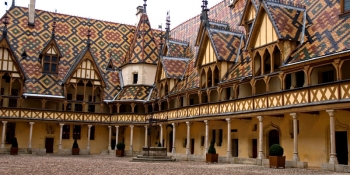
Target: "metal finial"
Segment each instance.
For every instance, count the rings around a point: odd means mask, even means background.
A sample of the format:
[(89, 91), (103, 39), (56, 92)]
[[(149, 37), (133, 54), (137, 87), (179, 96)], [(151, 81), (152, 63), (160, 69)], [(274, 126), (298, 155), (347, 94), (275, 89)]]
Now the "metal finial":
[(170, 36), (170, 21), (171, 23), (170, 18), (170, 11), (167, 12), (166, 21), (166, 29), (165, 27), (166, 31), (166, 36), (164, 37), (168, 40), (170, 38), (169, 34)]
[(56, 20), (56, 17), (54, 17), (52, 27), (52, 38), (56, 37), (55, 36)]
[(144, 0), (143, 9), (143, 13), (147, 14), (146, 13), (147, 1), (148, 0)]
[(9, 19), (7, 11), (6, 11), (3, 22), (4, 26), (3, 33), (4, 38), (7, 34), (7, 26), (9, 23), (8, 19)]
[(208, 12), (209, 10), (207, 6), (208, 5), (208, 1), (206, 0), (202, 0), (203, 3), (201, 7), (202, 7), (202, 13), (200, 19), (201, 17), (201, 19), (205, 24), (207, 26), (209, 22), (207, 21), (209, 21), (208, 16)]
[(90, 47), (91, 43), (90, 36), (91, 38), (91, 31), (90, 26), (91, 28), (90, 18), (88, 18), (88, 26), (89, 26), (87, 34), (88, 39), (87, 44), (88, 47)]

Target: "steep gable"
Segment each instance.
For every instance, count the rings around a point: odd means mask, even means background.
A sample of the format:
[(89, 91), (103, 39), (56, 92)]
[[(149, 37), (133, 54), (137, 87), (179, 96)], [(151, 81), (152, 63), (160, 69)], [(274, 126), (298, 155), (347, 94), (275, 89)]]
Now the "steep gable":
[(20, 77), (24, 79), (25, 78), (21, 67), (19, 63), (15, 57), (8, 41), (6, 37), (3, 37), (0, 41), (0, 71), (7, 72), (9, 72), (10, 73), (12, 77)]

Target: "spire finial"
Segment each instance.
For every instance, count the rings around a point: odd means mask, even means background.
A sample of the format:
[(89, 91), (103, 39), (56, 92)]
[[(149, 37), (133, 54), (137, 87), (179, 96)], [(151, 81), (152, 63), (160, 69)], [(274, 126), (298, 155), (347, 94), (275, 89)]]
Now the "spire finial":
[(55, 34), (56, 22), (56, 17), (53, 18), (52, 31), (52, 36), (51, 36), (53, 40), (55, 38)]
[(146, 14), (147, 0), (144, 0), (143, 9), (143, 13)]
[(4, 38), (7, 34), (7, 25), (9, 24), (8, 19), (9, 19), (8, 14), (7, 5), (7, 1), (5, 1), (5, 3), (6, 9), (4, 18), (3, 22), (4, 26), (3, 33)]
[(167, 12), (166, 21), (166, 29), (165, 27), (166, 31), (166, 38), (167, 40), (170, 39), (170, 21), (171, 23), (170, 18), (170, 11)]
[(207, 27), (209, 22), (208, 16), (208, 13), (209, 9), (207, 8), (208, 2), (207, 0), (202, 0), (203, 3), (201, 7), (202, 7), (201, 21), (202, 20), (205, 24)]
[(12, 0), (12, 4), (10, 8), (16, 7), (15, 6), (15, 0)]
[(90, 47), (91, 43), (90, 36), (91, 38), (91, 31), (90, 26), (91, 28), (90, 18), (88, 18), (88, 26), (89, 26), (87, 34), (88, 39), (87, 44), (88, 47)]

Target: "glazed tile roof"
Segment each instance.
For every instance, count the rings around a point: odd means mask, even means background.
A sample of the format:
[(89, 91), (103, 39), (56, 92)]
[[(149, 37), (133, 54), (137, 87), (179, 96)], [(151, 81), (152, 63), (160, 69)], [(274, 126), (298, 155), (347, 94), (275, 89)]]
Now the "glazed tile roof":
[(170, 40), (166, 42), (167, 50), (166, 56), (169, 57), (185, 58), (189, 56), (189, 44), (183, 42), (170, 39)]
[(240, 56), (240, 58), (242, 58), (239, 62), (233, 65), (229, 70), (226, 75), (222, 80), (222, 82), (225, 82), (237, 79), (244, 77), (251, 76), (252, 72), (251, 71), (251, 59), (248, 53), (249, 52), (243, 52)]
[(158, 58), (158, 47), (155, 41), (154, 40), (153, 32), (150, 25), (149, 19), (147, 15), (148, 14), (142, 14), (141, 18), (134, 35), (135, 35), (134, 40), (131, 46), (129, 54), (126, 58), (124, 64), (133, 63), (131, 64), (140, 63), (157, 64)]
[(182, 79), (184, 76), (187, 65), (189, 63), (190, 59), (184, 58), (165, 57), (164, 57), (163, 56), (161, 62), (167, 77), (167, 78), (178, 79)]
[[(89, 25), (88, 19), (80, 17), (72, 16), (39, 10), (36, 10), (35, 21), (35, 27), (28, 27), (28, 8), (15, 6), (9, 10), (8, 14), (9, 18), (8, 32), (7, 36), (15, 56), (23, 70), (26, 80), (24, 84), (24, 93), (31, 94), (38, 94), (56, 96), (64, 96), (63, 89), (60, 83), (75, 62), (75, 58), (85, 49), (87, 37), (86, 36)], [(104, 88), (105, 100), (112, 100), (121, 89), (118, 72), (110, 72), (105, 70), (109, 60), (112, 60), (115, 67), (120, 67), (125, 59), (127, 54), (130, 50), (130, 46), (133, 40), (135, 31), (135, 26), (128, 25), (96, 20), (90, 20), (91, 24), (91, 51), (96, 59), (96, 62), (106, 81), (106, 87)], [(55, 40), (62, 55), (58, 67), (58, 74), (52, 74), (50, 75), (42, 73), (42, 66), (39, 60), (39, 56), (46, 45), (51, 39), (52, 26), (54, 18), (56, 18)], [(156, 44), (159, 42), (160, 31), (154, 29), (152, 32), (154, 39), (151, 43)], [(27, 54), (27, 58), (23, 60), (21, 56), (24, 49)]]
[(119, 101), (147, 101), (151, 92), (152, 87), (150, 86), (134, 85), (136, 86), (128, 86), (124, 87), (120, 93), (116, 96), (114, 100)]

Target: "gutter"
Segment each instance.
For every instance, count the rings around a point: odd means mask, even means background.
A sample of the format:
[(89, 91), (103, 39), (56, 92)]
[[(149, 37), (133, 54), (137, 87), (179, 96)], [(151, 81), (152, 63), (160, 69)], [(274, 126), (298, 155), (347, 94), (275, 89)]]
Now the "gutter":
[(30, 97), (40, 97), (53, 98), (57, 98), (64, 99), (65, 97), (64, 96), (60, 96), (48, 95), (36, 94), (32, 94), (24, 93), (23, 95), (25, 98)]

